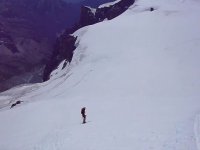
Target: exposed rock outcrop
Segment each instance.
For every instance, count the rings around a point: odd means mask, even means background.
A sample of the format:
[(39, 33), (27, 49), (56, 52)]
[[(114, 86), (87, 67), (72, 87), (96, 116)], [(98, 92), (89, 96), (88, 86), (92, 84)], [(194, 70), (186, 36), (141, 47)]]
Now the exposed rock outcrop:
[(129, 8), (135, 1), (136, 0), (122, 0), (113, 5), (110, 5), (98, 8), (95, 14), (95, 18), (96, 17), (98, 21), (101, 21), (107, 18), (109, 20), (114, 18), (121, 14)]
[(0, 0), (0, 91), (6, 90), (16, 85), (29, 83), (42, 82), (43, 80), (43, 75), (44, 67), (51, 57), (53, 50), (53, 46), (55, 42), (57, 33), (66, 28), (66, 26), (71, 26), (71, 24), (78, 20), (79, 12), (79, 5), (71, 4), (67, 3), (62, 0)]
[(71, 62), (73, 54), (73, 50), (74, 51), (76, 47), (75, 48), (76, 37), (74, 37), (70, 35), (62, 34), (57, 40), (55, 47), (55, 49), (52, 56), (51, 60), (46, 66), (46, 67), (44, 71), (43, 78), (44, 81), (48, 80), (49, 78), (50, 73), (58, 66), (61, 61), (66, 59), (69, 62)]
[(81, 27), (88, 25), (89, 25), (103, 21), (105, 19), (111, 20), (112, 19), (118, 16), (128, 9), (135, 1), (136, 0), (122, 0), (116, 3), (105, 5), (107, 4), (102, 5), (96, 9), (85, 6), (84, 5), (81, 9), (81, 14), (79, 24), (80, 28)]
[(75, 24), (72, 28), (66, 29), (64, 33), (58, 38), (54, 49), (54, 52), (51, 58), (53, 58), (47, 64), (45, 68), (43, 79), (45, 81), (49, 79), (50, 78), (50, 74), (61, 62), (61, 61), (65, 60), (70, 63), (73, 55), (73, 51), (75, 50), (76, 46), (75, 47), (76, 38), (71, 35), (69, 34), (71, 34), (80, 28), (85, 26), (94, 24), (102, 21), (106, 19), (110, 20), (118, 16), (128, 9), (135, 1), (136, 0), (120, 0), (122, 1), (117, 1), (117, 2), (110, 5), (106, 5), (106, 4), (97, 8), (93, 8), (86, 6), (82, 6), (81, 9), (81, 13), (79, 22)]

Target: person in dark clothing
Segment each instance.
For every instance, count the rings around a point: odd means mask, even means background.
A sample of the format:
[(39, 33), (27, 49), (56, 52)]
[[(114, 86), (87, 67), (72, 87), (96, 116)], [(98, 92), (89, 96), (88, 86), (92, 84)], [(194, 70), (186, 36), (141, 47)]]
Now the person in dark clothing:
[(85, 113), (86, 107), (84, 107), (81, 109), (81, 113), (83, 120), (83, 124), (86, 123), (86, 114)]

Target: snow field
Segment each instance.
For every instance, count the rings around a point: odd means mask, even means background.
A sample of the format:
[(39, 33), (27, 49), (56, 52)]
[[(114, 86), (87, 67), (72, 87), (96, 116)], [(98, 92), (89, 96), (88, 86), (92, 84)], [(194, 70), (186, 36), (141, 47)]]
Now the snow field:
[[(199, 150), (199, 115), (200, 105), (199, 99), (200, 79), (199, 81), (200, 72), (199, 68), (200, 62), (199, 58), (200, 54), (200, 40), (199, 19), (200, 7), (199, 2), (181, 1), (160, 1), (152, 0), (147, 2), (142, 0), (138, 0), (135, 5), (123, 14), (115, 19), (90, 26), (81, 29), (73, 34), (78, 36), (78, 46), (74, 53), (73, 59), (70, 65), (62, 71), (63, 61), (60, 65), (52, 74), (51, 80), (39, 85), (19, 89), (15, 89), (1, 94), (4, 102), (5, 95), (9, 95), (25, 101), (23, 106), (19, 106), (10, 110), (6, 109), (0, 112), (0, 149), (5, 150), (80, 150), (131, 150), (135, 149), (140, 150)], [(88, 123), (83, 125), (81, 123), (80, 109), (84, 106), (88, 109), (86, 109)], [(156, 10), (151, 12), (147, 9), (155, 5)]]

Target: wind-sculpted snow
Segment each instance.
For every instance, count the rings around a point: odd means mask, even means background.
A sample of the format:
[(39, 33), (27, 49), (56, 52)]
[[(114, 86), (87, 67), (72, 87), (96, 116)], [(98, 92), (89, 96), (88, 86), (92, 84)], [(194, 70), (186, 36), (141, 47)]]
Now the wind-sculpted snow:
[[(115, 19), (82, 28), (72, 35), (78, 36), (76, 41), (77, 47), (75, 50), (71, 63), (66, 65), (64, 60), (53, 73), (49, 81), (41, 84), (25, 86), (20, 88), (13, 89), (0, 95), (1, 104), (10, 104), (8, 99), (15, 97), (14, 101), (20, 100), (25, 102), (11, 109), (10, 110), (8, 105), (0, 112), (0, 148), (4, 150), (107, 150), (199, 150), (199, 129), (200, 95), (199, 91), (200, 87), (200, 72), (199, 68), (200, 64), (200, 36), (199, 23), (200, 5), (198, 1), (173, 2), (159, 1), (152, 0), (147, 2), (138, 0), (132, 7), (123, 14)], [(81, 124), (82, 120), (80, 110), (85, 105), (88, 124)], [(150, 8), (156, 8), (151, 12)]]

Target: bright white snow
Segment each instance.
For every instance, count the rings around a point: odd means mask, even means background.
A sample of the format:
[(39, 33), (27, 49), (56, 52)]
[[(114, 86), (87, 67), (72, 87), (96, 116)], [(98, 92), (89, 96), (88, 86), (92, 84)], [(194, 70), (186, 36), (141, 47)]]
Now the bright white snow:
[(88, 6), (85, 6), (90, 9), (93, 14), (95, 15), (96, 11), (96, 9)]
[[(0, 104), (3, 108), (0, 112), (0, 150), (119, 150), (199, 150), (200, 146), (200, 121), (199, 117), (200, 109), (200, 68), (200, 34), (199, 23), (200, 5), (199, 1), (185, 1), (143, 0), (138, 0), (136, 4), (123, 14), (115, 19), (90, 26), (81, 29), (73, 34), (78, 36), (78, 47), (75, 51), (73, 59), (70, 65), (66, 68), (62, 70), (63, 62), (52, 74), (52, 79), (45, 83), (15, 88), (0, 95)], [(80, 109), (84, 106), (88, 108), (86, 110), (88, 123), (83, 125), (81, 123)], [(17, 100), (23, 100), (23, 104), (12, 109), (4, 105)], [(151, 6), (157, 9), (152, 12), (148, 11)]]
[(111, 6), (121, 1), (122, 0), (114, 0), (116, 1), (106, 3), (99, 6), (98, 8), (102, 8)]

